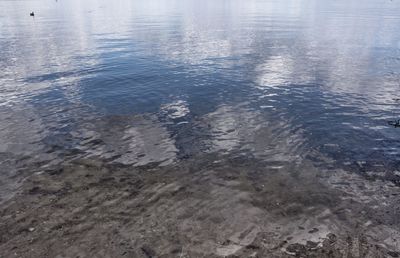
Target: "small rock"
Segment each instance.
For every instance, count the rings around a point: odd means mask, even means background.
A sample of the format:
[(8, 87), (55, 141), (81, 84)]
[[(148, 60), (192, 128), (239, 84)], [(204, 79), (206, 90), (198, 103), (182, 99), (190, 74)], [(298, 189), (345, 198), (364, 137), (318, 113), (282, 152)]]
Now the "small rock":
[(298, 243), (293, 244), (289, 245), (286, 249), (286, 251), (292, 254), (294, 254), (298, 256), (306, 253), (306, 248), (305, 246)]
[(337, 238), (338, 237), (334, 234), (333, 233), (329, 233), (327, 236), (327, 239), (332, 243), (336, 242)]
[(306, 243), (306, 247), (311, 250), (313, 250), (317, 248), (319, 244), (319, 242), (307, 241)]
[(244, 248), (248, 249), (252, 249), (253, 250), (261, 248), (260, 247), (256, 245), (251, 244), (249, 245), (248, 245)]
[(147, 246), (142, 246), (141, 249), (143, 253), (144, 253), (147, 258), (151, 258), (156, 256), (155, 252)]
[(399, 253), (391, 251), (389, 251), (388, 254), (389, 255), (392, 257), (399, 257)]

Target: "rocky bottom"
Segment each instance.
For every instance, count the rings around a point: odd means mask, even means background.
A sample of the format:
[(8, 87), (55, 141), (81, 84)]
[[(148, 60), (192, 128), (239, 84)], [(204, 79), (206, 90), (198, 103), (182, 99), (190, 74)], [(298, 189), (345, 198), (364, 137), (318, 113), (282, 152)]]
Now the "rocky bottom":
[(340, 170), (322, 171), (305, 161), (300, 164), (278, 163), (261, 165), (251, 160), (226, 159), (208, 156), (162, 167), (150, 166), (135, 168), (93, 160), (76, 160), (60, 167), (39, 171), (25, 180), (17, 194), (0, 204), (0, 257), (294, 257), (399, 257), (400, 252), (400, 190), (394, 184), (378, 180), (370, 181), (359, 175)]

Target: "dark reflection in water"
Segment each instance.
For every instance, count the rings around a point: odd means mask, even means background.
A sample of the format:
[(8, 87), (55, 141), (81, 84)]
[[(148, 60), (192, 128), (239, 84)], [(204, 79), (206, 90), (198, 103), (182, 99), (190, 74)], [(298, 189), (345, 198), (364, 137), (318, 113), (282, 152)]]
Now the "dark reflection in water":
[[(251, 157), (273, 168), (279, 168), (282, 162), (296, 162), (307, 157), (322, 166), (348, 166), (352, 169), (377, 172), (399, 166), (399, 130), (387, 125), (387, 120), (400, 119), (400, 3), (396, 1), (308, 1), (92, 1), (0, 1), (0, 30), (0, 144), (3, 196), (18, 184), (15, 175), (25, 175), (47, 166), (78, 158), (100, 157), (111, 163), (135, 166), (154, 165), (165, 166), (203, 153), (217, 153), (231, 157)], [(34, 19), (28, 15), (32, 9), (35, 13)]]

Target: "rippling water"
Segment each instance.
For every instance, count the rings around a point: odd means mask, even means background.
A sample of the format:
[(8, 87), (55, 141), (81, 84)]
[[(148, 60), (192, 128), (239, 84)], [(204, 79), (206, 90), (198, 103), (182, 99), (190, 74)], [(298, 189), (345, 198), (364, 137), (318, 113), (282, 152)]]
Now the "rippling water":
[[(0, 1), (0, 131), (1, 193), (4, 198), (17, 187), (21, 179), (47, 167), (79, 158), (99, 158), (111, 164), (130, 166), (167, 166), (191, 158), (200, 159), (205, 154), (214, 154), (223, 159), (250, 159), (262, 166), (277, 169), (284, 164), (308, 159), (322, 167), (344, 167), (356, 172), (370, 172), (375, 175), (399, 166), (400, 129), (389, 126), (386, 121), (400, 118), (400, 2), (387, 0), (349, 1), (162, 1), (108, 1), (104, 0), (76, 1)], [(35, 12), (35, 17), (28, 16), (31, 11)]]
[(287, 257), (294, 254), (303, 257), (398, 257), (400, 253), (400, 129), (390, 125), (388, 121), (400, 119), (400, 0), (145, 0), (130, 1), (122, 0), (0, 0), (0, 253), (8, 257), (219, 257)]

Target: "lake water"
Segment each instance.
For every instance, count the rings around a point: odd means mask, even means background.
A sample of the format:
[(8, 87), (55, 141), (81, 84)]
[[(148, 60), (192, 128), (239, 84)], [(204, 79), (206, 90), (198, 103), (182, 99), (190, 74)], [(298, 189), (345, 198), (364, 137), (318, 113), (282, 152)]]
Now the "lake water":
[[(303, 0), (296, 1), (182, 0), (115, 1), (99, 0), (77, 1), (2, 1), (0, 7), (0, 197), (6, 201), (31, 174), (80, 159), (96, 159), (116, 167), (138, 167), (148, 169), (160, 167), (179, 167), (181, 163), (193, 160), (193, 170), (201, 163), (213, 167), (228, 160), (251, 165), (252, 169), (276, 171), (291, 164), (300, 164), (306, 160), (321, 171), (341, 169), (366, 179), (381, 179), (389, 183), (400, 185), (400, 129), (389, 125), (387, 121), (400, 119), (400, 2), (395, 0), (337, 1)], [(36, 12), (34, 17), (28, 16), (31, 11)]]
[[(76, 156), (100, 156), (112, 162), (135, 165), (156, 164), (163, 165), (204, 152), (216, 152), (228, 155), (251, 156), (261, 161), (275, 161), (311, 157), (318, 160), (320, 155), (330, 158), (338, 167), (366, 163), (372, 166), (399, 166), (400, 130), (388, 125), (386, 121), (400, 119), (400, 5), (398, 1), (366, 1), (360, 6), (358, 1), (141, 1), (127, 3), (123, 1), (1, 1), (0, 32), (0, 106), (0, 131), (2, 168), (8, 163), (61, 162)], [(36, 17), (29, 17), (29, 11), (35, 11)]]

